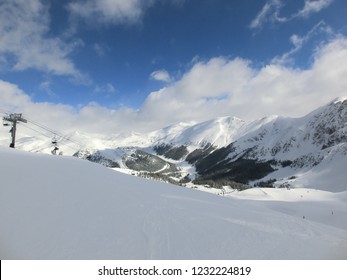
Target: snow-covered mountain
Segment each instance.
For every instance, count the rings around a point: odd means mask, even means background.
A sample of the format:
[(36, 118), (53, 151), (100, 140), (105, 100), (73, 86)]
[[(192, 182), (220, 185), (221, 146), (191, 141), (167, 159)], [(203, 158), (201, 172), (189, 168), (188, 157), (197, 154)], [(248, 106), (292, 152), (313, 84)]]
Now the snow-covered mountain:
[[(132, 142), (135, 147), (127, 147), (118, 148), (118, 153), (110, 154), (110, 149), (96, 151), (97, 157), (117, 162), (120, 166), (138, 171), (142, 170), (150, 172), (148, 165), (152, 162), (157, 165), (152, 171), (158, 173), (162, 172), (169, 176), (176, 175), (176, 181), (182, 182), (182, 178), (193, 180), (195, 184), (212, 185), (219, 187), (223, 185), (232, 185), (233, 181), (246, 184), (266, 186), (308, 187), (334, 191), (340, 191), (347, 190), (346, 179), (344, 169), (347, 164), (347, 98), (340, 98), (300, 118), (292, 118), (277, 116), (266, 117), (249, 123), (230, 117), (219, 118), (198, 124), (180, 124), (172, 126), (141, 136), (141, 142), (136, 143), (132, 135)], [(143, 157), (147, 157), (146, 164), (139, 163), (142, 167), (133, 169), (129, 159), (140, 162)]]
[(242, 192), (234, 192), (227, 197), (223, 197), (115, 172), (99, 165), (71, 157), (55, 157), (47, 155), (27, 152), (1, 147), (0, 175), (0, 259), (187, 259), (347, 259), (347, 193), (332, 193), (309, 189), (253, 189)]
[[(221, 149), (217, 150), (197, 163), (198, 171), (206, 177), (206, 173), (212, 173), (208, 176), (215, 176), (214, 172), (221, 176), (229, 176), (236, 178), (238, 170), (242, 173), (237, 179), (242, 181), (242, 178), (252, 180), (259, 179), (266, 180), (275, 179), (289, 184), (326, 189), (327, 185), (321, 181), (330, 181), (335, 187), (327, 187), (336, 191), (346, 190), (347, 186), (344, 180), (340, 180), (347, 162), (347, 99), (338, 99), (301, 118), (287, 118), (275, 116), (261, 119), (241, 127), (239, 132), (241, 136), (235, 141), (225, 148), (216, 161), (213, 157), (215, 153), (220, 153)], [(245, 168), (251, 168), (250, 174), (242, 174)], [(254, 177), (258, 171), (260, 178)], [(320, 178), (319, 180), (313, 180), (313, 177)], [(253, 169), (249, 165), (254, 165), (254, 172)], [(202, 169), (207, 165), (209, 165), (206, 169)], [(308, 180), (309, 176), (312, 180)]]
[[(197, 124), (189, 123), (175, 125), (146, 134), (114, 135), (99, 137), (77, 133), (54, 136), (65, 156), (48, 155), (52, 149), (51, 138), (29, 134), (17, 138), (17, 149), (9, 149), (7, 137), (0, 138), (0, 171), (0, 259), (346, 259), (347, 245), (347, 172), (347, 98), (336, 100), (300, 118), (273, 116), (247, 123), (236, 118), (224, 117)], [(184, 188), (119, 173), (114, 170), (187, 186)], [(196, 188), (219, 194), (224, 197), (196, 191)], [(109, 168), (80, 159), (76, 157), (103, 164)], [(249, 188), (250, 185), (262, 186), (255, 188)]]
[(177, 125), (173, 125), (160, 130), (158, 130), (148, 134), (151, 143), (155, 145), (166, 144), (171, 144), (175, 146), (184, 145), (190, 148), (200, 148), (208, 145), (212, 145), (216, 147), (223, 147), (234, 141), (240, 128), (246, 123), (242, 120), (234, 117), (223, 117), (196, 124), (189, 124), (181, 123)]
[[(347, 98), (339, 98), (299, 119), (279, 116), (270, 116), (248, 123), (234, 117), (223, 117), (200, 123), (181, 123), (145, 134), (134, 133), (127, 135), (110, 135), (106, 137), (98, 137), (76, 133), (58, 139), (65, 154), (78, 156), (129, 173), (191, 186), (198, 185), (221, 187), (227, 185), (241, 187), (233, 182), (251, 185), (304, 187), (335, 191), (347, 190), (346, 177), (344, 170), (347, 165)], [(39, 137), (21, 137), (17, 145), (20, 149), (50, 153), (51, 147), (50, 139)]]

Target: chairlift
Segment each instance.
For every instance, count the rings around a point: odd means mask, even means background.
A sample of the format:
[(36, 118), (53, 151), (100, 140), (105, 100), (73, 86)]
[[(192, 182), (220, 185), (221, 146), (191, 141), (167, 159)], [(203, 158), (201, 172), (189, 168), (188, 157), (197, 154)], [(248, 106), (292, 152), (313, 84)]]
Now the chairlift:
[(56, 154), (59, 149), (58, 147), (54, 147), (52, 151), (50, 152), (54, 155), (56, 155)]
[(4, 120), (3, 122), (3, 126), (10, 126), (10, 123), (9, 122)]
[(58, 150), (59, 150), (57, 138), (56, 140), (56, 136), (55, 138), (54, 136), (51, 142), (53, 146), (53, 150), (50, 152), (54, 155), (56, 155)]
[(51, 143), (55, 146), (59, 145), (58, 144), (58, 141), (56, 137), (53, 137)]

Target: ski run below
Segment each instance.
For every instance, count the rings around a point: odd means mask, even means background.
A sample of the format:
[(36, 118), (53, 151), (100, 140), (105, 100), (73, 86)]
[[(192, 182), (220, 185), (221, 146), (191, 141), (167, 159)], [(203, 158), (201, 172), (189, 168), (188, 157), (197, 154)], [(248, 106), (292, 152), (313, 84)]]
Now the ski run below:
[(262, 189), (256, 188), (241, 192), (234, 192), (221, 196), (187, 188), (162, 183), (120, 173), (90, 162), (71, 157), (56, 157), (43, 154), (29, 153), (1, 147), (0, 152), (0, 259), (7, 259), (347, 259), (347, 192), (332, 193), (325, 191), (304, 188), (290, 189)]

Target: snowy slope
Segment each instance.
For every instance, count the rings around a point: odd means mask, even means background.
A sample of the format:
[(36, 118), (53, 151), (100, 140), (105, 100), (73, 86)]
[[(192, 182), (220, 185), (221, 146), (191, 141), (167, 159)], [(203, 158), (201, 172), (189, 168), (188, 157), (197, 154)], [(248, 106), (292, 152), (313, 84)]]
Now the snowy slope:
[[(254, 200), (236, 197), (227, 198), (118, 173), (93, 163), (70, 157), (56, 157), (40, 154), (29, 153), (6, 148), (0, 148), (0, 222), (0, 259), (7, 259), (334, 259), (347, 258), (347, 193), (332, 194), (321, 192), (315, 196), (314, 208), (310, 199), (298, 202)], [(314, 214), (312, 209), (320, 209)]]

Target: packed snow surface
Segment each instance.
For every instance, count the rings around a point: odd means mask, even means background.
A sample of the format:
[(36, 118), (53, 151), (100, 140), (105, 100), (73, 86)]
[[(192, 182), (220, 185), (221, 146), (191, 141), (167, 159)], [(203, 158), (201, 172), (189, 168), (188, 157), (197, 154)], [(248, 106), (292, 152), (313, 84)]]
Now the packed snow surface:
[(333, 193), (310, 189), (254, 189), (243, 192), (235, 192), (225, 197), (153, 181), (113, 171), (99, 165), (71, 157), (63, 157), (29, 153), (6, 148), (0, 148), (0, 259), (7, 259), (347, 259), (347, 192)]

